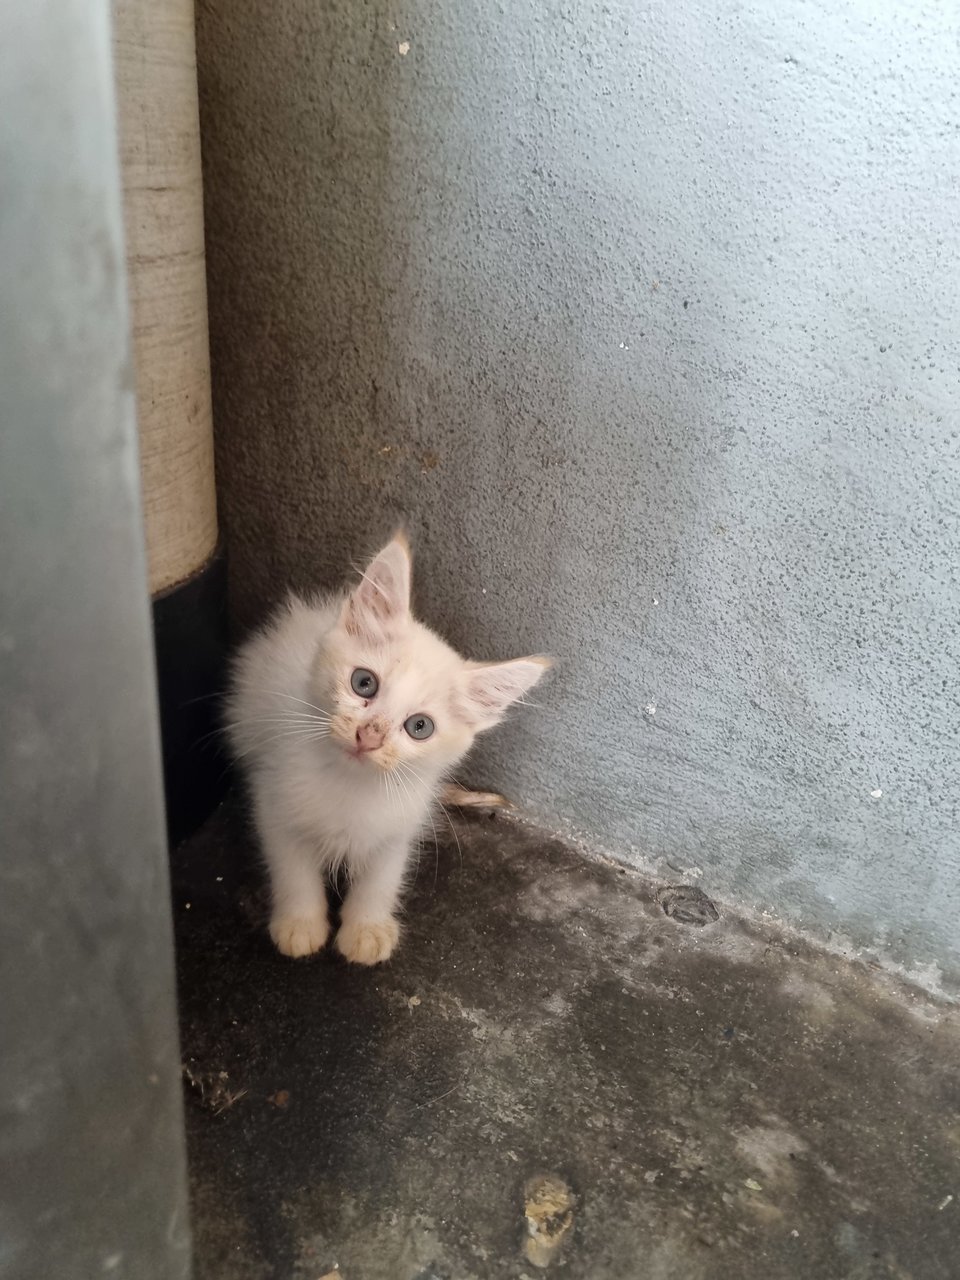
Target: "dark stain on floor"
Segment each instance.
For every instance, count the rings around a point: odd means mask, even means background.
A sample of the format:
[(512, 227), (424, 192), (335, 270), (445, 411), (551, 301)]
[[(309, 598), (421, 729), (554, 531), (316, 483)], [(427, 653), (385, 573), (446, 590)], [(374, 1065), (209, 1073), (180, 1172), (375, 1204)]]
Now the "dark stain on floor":
[[(653, 882), (596, 860), (508, 817), (454, 816), (456, 834), (424, 848), (407, 904), (404, 940), (393, 961), (372, 970), (347, 965), (329, 951), (308, 961), (290, 961), (275, 953), (265, 931), (263, 888), (243, 810), (232, 801), (175, 858), (175, 897), (196, 1280), (523, 1280), (546, 1274), (600, 1280), (949, 1280), (960, 1275), (960, 1020), (957, 1012), (881, 974), (722, 915), (697, 928), (666, 917)], [(532, 1199), (543, 1179), (568, 1191), (569, 1202)]]

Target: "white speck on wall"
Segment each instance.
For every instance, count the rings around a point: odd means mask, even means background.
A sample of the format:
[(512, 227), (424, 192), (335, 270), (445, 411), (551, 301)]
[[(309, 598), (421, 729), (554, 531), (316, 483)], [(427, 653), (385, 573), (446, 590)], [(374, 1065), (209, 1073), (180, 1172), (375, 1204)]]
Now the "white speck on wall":
[(882, 797), (883, 793), (882, 788), (877, 788), (872, 790), (870, 794), (872, 798), (878, 799)]
[(485, 595), (487, 594), (487, 590), (484, 588), (482, 588), (481, 591), (482, 594)]
[(645, 713), (651, 716), (655, 716), (657, 708), (656, 703), (652, 702), (646, 705), (644, 709)]
[(624, 350), (630, 350), (629, 345), (622, 341), (619, 344), (619, 349)]
[(659, 603), (658, 598), (653, 598), (652, 604), (656, 607)]
[(411, 46), (409, 41), (403, 41), (398, 44), (398, 51), (401, 56), (405, 56), (409, 51)]

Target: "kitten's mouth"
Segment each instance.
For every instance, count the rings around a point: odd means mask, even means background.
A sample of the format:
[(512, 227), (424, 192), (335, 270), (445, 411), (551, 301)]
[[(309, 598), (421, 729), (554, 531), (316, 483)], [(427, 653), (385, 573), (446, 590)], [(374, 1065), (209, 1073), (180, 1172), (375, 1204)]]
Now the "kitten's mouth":
[(359, 768), (383, 772), (389, 772), (392, 767), (392, 761), (389, 753), (384, 751), (383, 747), (364, 748), (354, 745), (344, 745), (344, 754)]

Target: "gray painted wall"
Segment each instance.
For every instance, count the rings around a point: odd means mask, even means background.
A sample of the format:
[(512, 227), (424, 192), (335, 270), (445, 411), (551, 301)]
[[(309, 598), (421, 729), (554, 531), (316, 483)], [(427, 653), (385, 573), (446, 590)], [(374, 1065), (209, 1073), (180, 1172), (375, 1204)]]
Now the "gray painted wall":
[(708, 890), (877, 949), (898, 962), (960, 979), (958, 713), (960, 494), (958, 459), (958, 6), (855, 0), (709, 5), (700, 0), (473, 5), (239, 0), (229, 6), (200, 1), (199, 33), (218, 465), (237, 617), (249, 623), (288, 585), (328, 584), (402, 516), (417, 537), (421, 612), (477, 657), (546, 648), (563, 661), (552, 688), (477, 756), (475, 778), (502, 787), (547, 821), (572, 824), (624, 859), (701, 871)]
[(27, 5), (0, 5), (0, 747), (0, 1279), (5, 1280), (182, 1280), (190, 1271), (184, 1140), (160, 758), (139, 479), (107, 0), (33, 0)]

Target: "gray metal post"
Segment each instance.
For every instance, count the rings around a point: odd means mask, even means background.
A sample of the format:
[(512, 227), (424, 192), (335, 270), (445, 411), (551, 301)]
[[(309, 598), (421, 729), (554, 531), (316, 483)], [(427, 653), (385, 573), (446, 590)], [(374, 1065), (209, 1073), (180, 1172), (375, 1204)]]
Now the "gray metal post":
[(150, 628), (140, 507), (107, 0), (33, 0), (0, 7), (0, 1276), (5, 1280), (82, 1280), (100, 1275), (162, 1280), (189, 1274), (189, 1253), (172, 945)]

